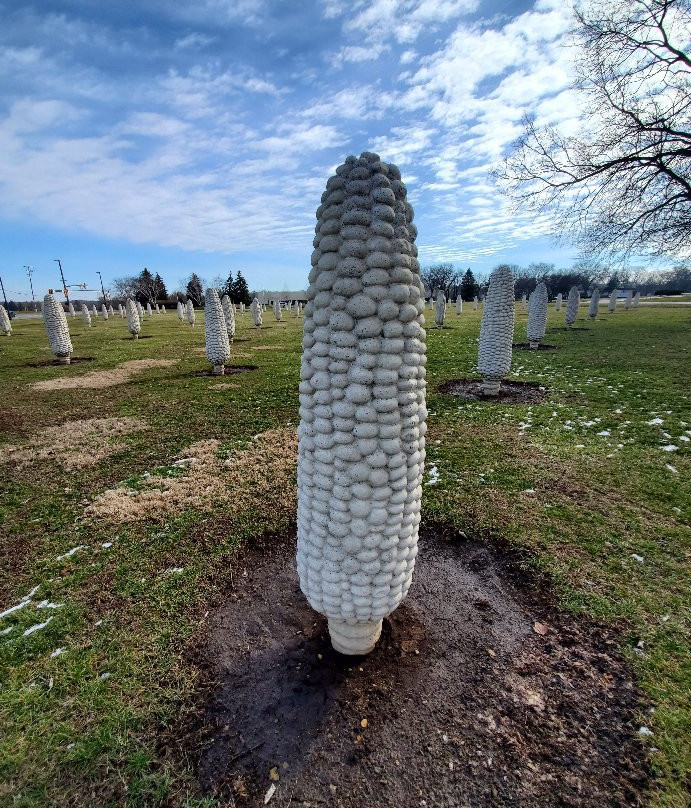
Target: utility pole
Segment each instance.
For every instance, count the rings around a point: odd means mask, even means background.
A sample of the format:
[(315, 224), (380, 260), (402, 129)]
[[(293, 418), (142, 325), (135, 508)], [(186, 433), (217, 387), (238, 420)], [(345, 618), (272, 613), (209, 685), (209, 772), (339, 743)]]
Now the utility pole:
[(32, 300), (32, 304), (35, 304), (35, 297), (33, 287), (32, 279), (32, 275), (34, 271), (34, 267), (29, 265), (23, 265), (26, 271), (29, 278), (31, 291)]
[(60, 259), (52, 259), (59, 264), (59, 267), (62, 281), (63, 289), (63, 293), (65, 297), (68, 304), (69, 304), (69, 294), (64, 275)]

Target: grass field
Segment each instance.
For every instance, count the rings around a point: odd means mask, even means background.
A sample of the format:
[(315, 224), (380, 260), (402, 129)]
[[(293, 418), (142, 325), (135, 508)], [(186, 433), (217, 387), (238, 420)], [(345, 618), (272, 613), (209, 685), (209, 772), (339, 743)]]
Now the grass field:
[[(250, 314), (240, 315), (232, 362), (258, 368), (222, 379), (192, 375), (205, 370), (203, 313), (192, 330), (170, 313), (145, 320), (140, 341), (127, 340), (126, 320), (95, 320), (90, 330), (78, 319), (70, 320), (75, 356), (94, 360), (65, 367), (29, 365), (52, 359), (41, 320), (15, 320), (11, 338), (0, 337), (0, 399), (1, 553), (0, 618), (0, 804), (11, 806), (215, 806), (215, 801), (198, 797), (188, 755), (193, 740), (175, 736), (195, 710), (198, 675), (189, 654), (203, 628), (207, 608), (227, 581), (227, 560), (248, 537), (293, 526), (295, 503), (295, 434), (302, 320), (287, 315), (279, 325), (268, 311), (261, 331), (252, 328)], [(649, 802), (657, 808), (686, 807), (689, 736), (688, 556), (690, 504), (689, 310), (681, 308), (642, 307), (576, 323), (588, 330), (564, 332), (562, 313), (550, 310), (548, 341), (560, 350), (515, 353), (511, 378), (543, 384), (549, 394), (542, 404), (515, 406), (464, 402), (436, 391), (444, 380), (473, 375), (480, 315), (468, 308), (460, 318), (450, 309), (444, 330), (429, 328), (427, 472), (423, 498), (424, 519), (444, 521), (489, 542), (496, 536), (528, 550), (535, 565), (548, 573), (563, 608), (619, 625), (622, 645), (652, 708), (639, 717), (657, 783)], [(35, 384), (89, 376), (86, 388)], [(525, 341), (525, 315), (518, 304), (516, 342)], [(170, 360), (168, 365), (126, 364), (139, 359)]]

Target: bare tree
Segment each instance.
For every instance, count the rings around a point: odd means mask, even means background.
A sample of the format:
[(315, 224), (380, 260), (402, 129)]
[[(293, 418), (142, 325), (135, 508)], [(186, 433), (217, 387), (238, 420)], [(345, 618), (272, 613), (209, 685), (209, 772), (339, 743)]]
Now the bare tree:
[(503, 165), (494, 172), (504, 189), (523, 208), (557, 213), (557, 225), (565, 237), (577, 244), (584, 256), (621, 260), (636, 254), (654, 258), (691, 256), (691, 60), (688, 54), (691, 37), (691, 0), (592, 0), (575, 8), (576, 26), (574, 33), (577, 77), (576, 87), (585, 103), (581, 133), (567, 136), (552, 127), (539, 128), (539, 122), (527, 119), (525, 132)]
[(421, 278), (424, 284), (429, 290), (430, 295), (434, 295), (436, 291), (443, 291), (447, 297), (454, 296), (459, 280), (459, 273), (451, 263), (441, 263), (423, 268), (421, 272)]

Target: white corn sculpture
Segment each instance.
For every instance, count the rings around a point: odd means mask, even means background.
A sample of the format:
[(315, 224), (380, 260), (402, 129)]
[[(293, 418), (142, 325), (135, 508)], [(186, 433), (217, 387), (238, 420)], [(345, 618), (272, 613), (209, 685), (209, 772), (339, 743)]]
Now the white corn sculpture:
[(618, 289), (613, 289), (610, 294), (609, 298), (608, 309), (609, 312), (614, 312), (616, 308), (619, 291)]
[(240, 304), (240, 313), (243, 314), (245, 313), (245, 305), (242, 301)]
[(456, 299), (455, 309), (456, 311), (456, 315), (459, 316), (462, 314), (463, 308), (463, 302), (462, 298), (459, 294)]
[(186, 311), (184, 306), (180, 300), (178, 300), (177, 305), (177, 315), (181, 325), (186, 317)]
[(221, 302), (224, 315), (229, 343), (233, 342), (236, 327), (235, 320), (235, 309), (228, 295), (223, 295)]
[(86, 304), (82, 303), (81, 311), (83, 320), (87, 327), (91, 327), (91, 317), (90, 313)]
[(118, 304), (118, 310), (121, 317), (122, 318), (126, 317), (125, 316), (125, 311), (123, 306), (121, 305), (123, 304)]
[(69, 364), (71, 354), (73, 350), (67, 321), (63, 307), (56, 299), (50, 289), (49, 293), (44, 296), (43, 307), (43, 317), (50, 346), (52, 351), (61, 363)]
[(186, 310), (187, 318), (191, 328), (194, 328), (195, 324), (196, 317), (192, 300), (188, 299), (186, 306)]
[(250, 307), (254, 323), (256, 327), (260, 328), (262, 325), (262, 309), (261, 305), (256, 297), (255, 297), (252, 302)]
[(104, 319), (104, 320), (108, 320), (109, 316), (108, 311), (104, 303), (101, 306), (101, 313)]
[(97, 318), (98, 316), (98, 312), (96, 308), (95, 304), (92, 304), (92, 308), (91, 313), (93, 317)]
[(524, 311), (528, 311), (528, 305), (527, 298), (526, 294), (523, 294), (521, 299), (521, 303), (524, 310)]
[(638, 308), (640, 304), (641, 295), (640, 291), (637, 291), (634, 296), (633, 298), (632, 305), (634, 308)]
[(589, 317), (594, 320), (597, 317), (599, 309), (600, 290), (597, 286), (593, 291), (590, 302), (589, 307)]
[(282, 319), (282, 313), (280, 303), (280, 301), (275, 301), (274, 304), (274, 313), (276, 321), (281, 321)]
[(624, 301), (624, 306), (625, 310), (629, 310), (631, 307), (633, 299), (633, 292), (630, 288), (626, 293)]
[(478, 298), (476, 295), (473, 299), (473, 310), (477, 310), (478, 308)]
[(563, 297), (562, 293), (559, 293), (556, 298), (555, 305), (556, 312), (561, 310)]
[(109, 304), (108, 308), (108, 312), (110, 316), (113, 316), (114, 314), (114, 310), (112, 304)]
[(11, 321), (7, 312), (3, 305), (0, 305), (0, 328), (5, 336), (10, 336), (12, 332)]
[(68, 310), (70, 315), (74, 318), (76, 314), (72, 301), (68, 301)]
[(547, 320), (548, 292), (544, 282), (540, 282), (536, 286), (530, 297), (530, 301), (527, 328), (527, 338), (531, 349), (537, 349), (540, 341), (544, 338)]
[(304, 324), (298, 466), (298, 544), (297, 561), (300, 585), (311, 606), (326, 616), (333, 647), (343, 654), (365, 654), (371, 652), (381, 633), (383, 619), (396, 608), (410, 587), (417, 548), (426, 425), (424, 299), (420, 278), (412, 210), (397, 167), (382, 163), (377, 155), (365, 153), (358, 159), (350, 156), (328, 181), (319, 207)]
[(576, 320), (580, 301), (580, 293), (577, 285), (575, 285), (570, 288), (565, 311), (565, 319), (566, 325), (570, 327)]
[(136, 301), (136, 307), (138, 315), (140, 319), (140, 321), (143, 321), (144, 315), (144, 310), (142, 304), (138, 301)]
[(131, 299), (127, 299), (126, 304), (126, 311), (128, 324), (128, 328), (134, 340), (138, 340), (141, 327), (140, 318), (138, 308), (135, 302)]
[(227, 323), (222, 305), (216, 289), (208, 288), (205, 294), (205, 329), (206, 355), (213, 368), (213, 375), (224, 375), (224, 366), (230, 360), (230, 345), (228, 335)]
[(512, 359), (512, 347), (514, 327), (515, 309), (514, 276), (510, 267), (503, 265), (496, 268), (491, 274), (483, 311), (478, 351), (478, 370), (483, 379), (483, 390), (486, 395), (497, 395), (500, 389), (501, 381), (509, 372)]
[(146, 308), (146, 312), (147, 316), (151, 317), (152, 315), (152, 308), (150, 302), (147, 302)]
[(303, 307), (301, 302), (298, 302), (297, 307), (297, 315), (299, 318), (302, 314)]
[(443, 328), (446, 310), (446, 299), (443, 292), (439, 291), (437, 295), (435, 306), (435, 322), (438, 328)]

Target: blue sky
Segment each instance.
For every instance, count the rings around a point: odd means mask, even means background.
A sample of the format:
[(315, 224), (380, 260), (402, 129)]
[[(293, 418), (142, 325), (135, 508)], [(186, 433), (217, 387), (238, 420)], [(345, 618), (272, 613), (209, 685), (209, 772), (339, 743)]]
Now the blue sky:
[(38, 295), (58, 282), (56, 258), (61, 259), (69, 281), (97, 284), (96, 269), (107, 279), (138, 272), (144, 265), (161, 274), (171, 290), (192, 270), (209, 279), (242, 269), (252, 288), (294, 289), (306, 286), (315, 210), (329, 174), (349, 154), (371, 149), (400, 167), (416, 216), (422, 265), (444, 260), (485, 273), (499, 262), (547, 261), (570, 266), (575, 252), (552, 245), (548, 218), (513, 214), (486, 174), (518, 135), (526, 112), (568, 130), (578, 126), (578, 104), (570, 89), (570, 55), (565, 43), (571, 13), (563, 0), (311, 0), (197, 0), (193, 3), (148, 0), (144, 3), (65, 0), (53, 2), (0, 2), (0, 240), (3, 244), (0, 271), (11, 298), (29, 291), (24, 265), (35, 266), (34, 285)]

